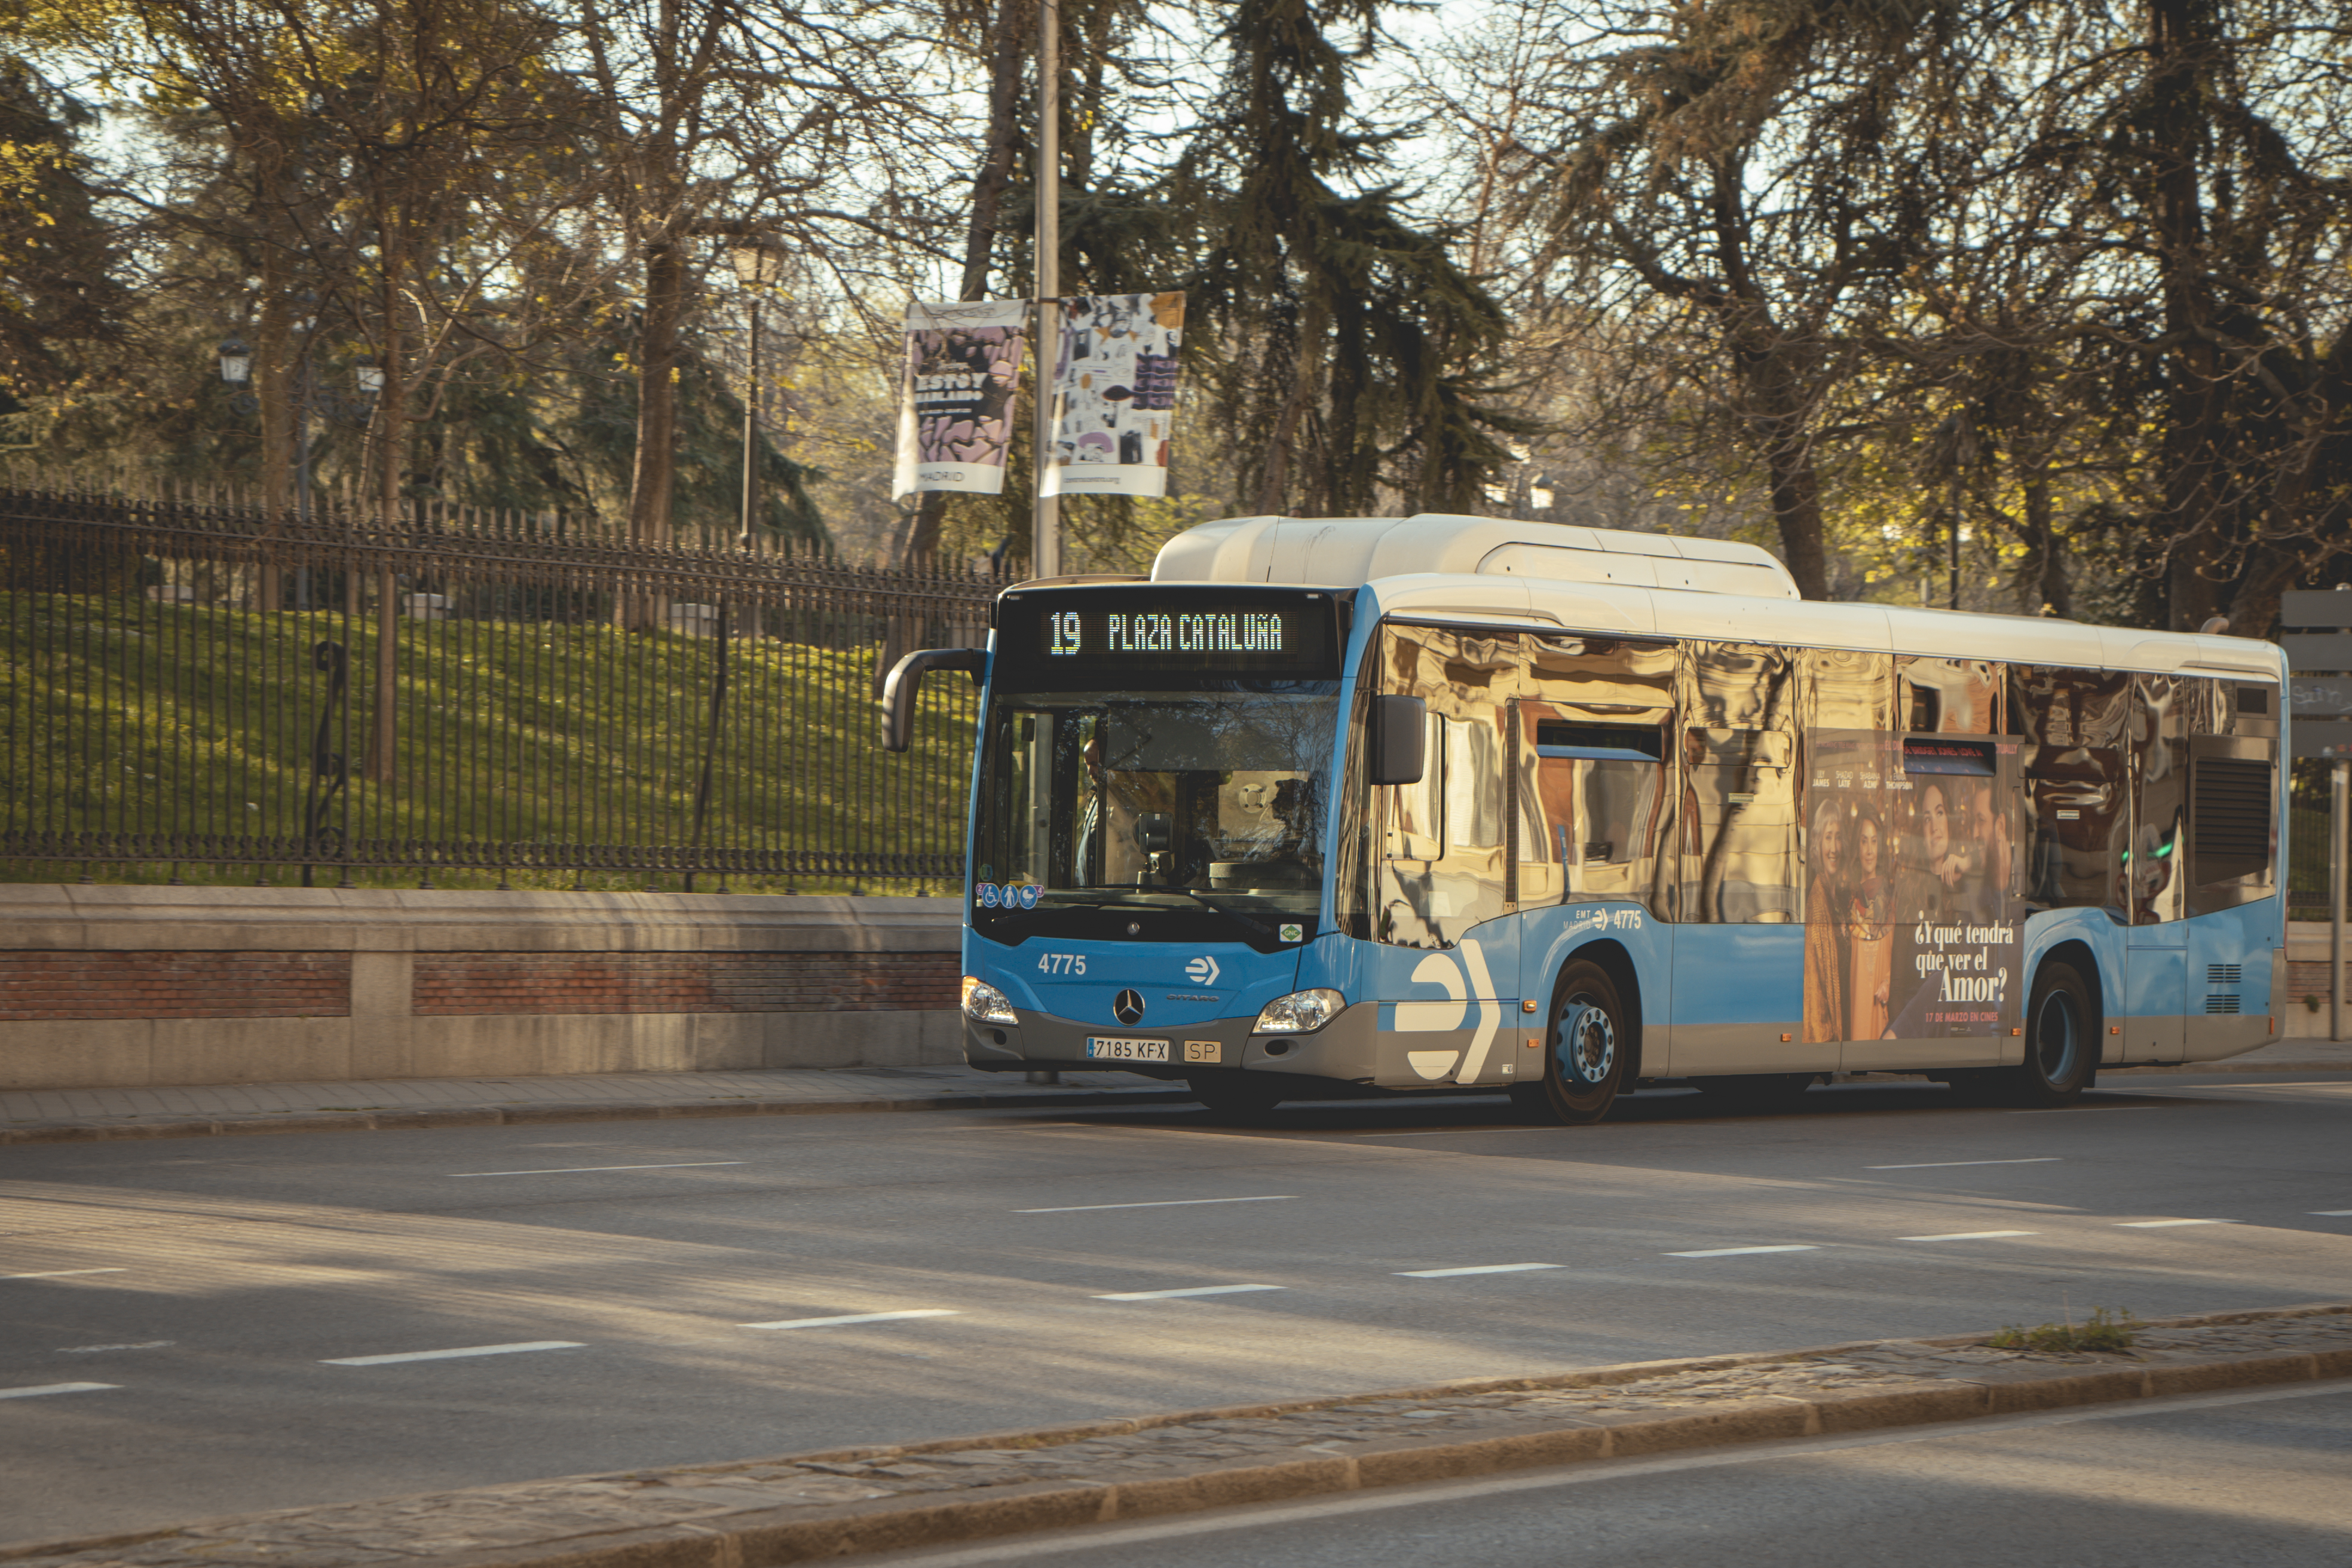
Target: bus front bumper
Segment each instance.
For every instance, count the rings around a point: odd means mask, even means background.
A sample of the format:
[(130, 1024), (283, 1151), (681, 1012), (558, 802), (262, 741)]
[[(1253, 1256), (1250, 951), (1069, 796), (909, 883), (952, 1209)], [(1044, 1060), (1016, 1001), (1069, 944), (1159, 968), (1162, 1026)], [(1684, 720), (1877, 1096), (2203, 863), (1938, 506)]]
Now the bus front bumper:
[[(964, 1019), (965, 1056), (972, 1068), (994, 1071), (1120, 1070), (1167, 1080), (1242, 1070), (1306, 1077), (1364, 1085), (1383, 1082), (1377, 1027), (1378, 1004), (1360, 1003), (1348, 1006), (1321, 1029), (1304, 1035), (1254, 1034), (1255, 1015), (1154, 1030), (1082, 1023), (1035, 1012), (1020, 1011), (1017, 1024), (1003, 1025)], [(1165, 1060), (1090, 1055), (1090, 1039), (1164, 1043)]]

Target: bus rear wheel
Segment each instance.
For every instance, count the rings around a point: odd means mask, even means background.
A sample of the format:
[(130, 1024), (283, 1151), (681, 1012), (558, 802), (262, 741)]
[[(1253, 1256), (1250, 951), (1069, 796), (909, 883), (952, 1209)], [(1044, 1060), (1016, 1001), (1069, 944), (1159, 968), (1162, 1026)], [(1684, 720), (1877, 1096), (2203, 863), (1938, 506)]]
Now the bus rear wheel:
[(1186, 1081), (1192, 1095), (1215, 1119), (1225, 1121), (1248, 1122), (1263, 1119), (1281, 1102), (1281, 1094), (1271, 1086), (1238, 1076), (1233, 1078), (1191, 1079)]
[(1513, 1099), (1526, 1112), (1563, 1126), (1597, 1122), (1606, 1115), (1619, 1091), (1632, 1044), (1627, 1016), (1613, 982), (1601, 967), (1581, 959), (1566, 965), (1556, 991), (1540, 1086), (1525, 1086)]
[(2099, 1047), (2091, 990), (2083, 976), (2070, 964), (2055, 961), (2044, 964), (2037, 974), (2026, 1012), (2023, 1062), (2005, 1071), (2007, 1097), (2014, 1102), (2035, 1106), (2063, 1105), (2076, 1100), (2095, 1075)]

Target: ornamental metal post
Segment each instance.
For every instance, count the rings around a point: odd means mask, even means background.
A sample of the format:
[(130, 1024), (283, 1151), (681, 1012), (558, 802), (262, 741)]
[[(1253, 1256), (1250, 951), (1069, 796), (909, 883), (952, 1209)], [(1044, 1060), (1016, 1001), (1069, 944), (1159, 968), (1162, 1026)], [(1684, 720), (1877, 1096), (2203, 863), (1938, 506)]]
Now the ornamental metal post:
[(1036, 308), (1034, 477), (1033, 574), (1042, 579), (1059, 575), (1058, 497), (1045, 493), (1053, 432), (1052, 381), (1059, 339), (1058, 314), (1055, 308), (1059, 293), (1058, 5), (1055, 0), (1042, 0), (1039, 8), (1039, 62), (1038, 196), (1035, 221)]

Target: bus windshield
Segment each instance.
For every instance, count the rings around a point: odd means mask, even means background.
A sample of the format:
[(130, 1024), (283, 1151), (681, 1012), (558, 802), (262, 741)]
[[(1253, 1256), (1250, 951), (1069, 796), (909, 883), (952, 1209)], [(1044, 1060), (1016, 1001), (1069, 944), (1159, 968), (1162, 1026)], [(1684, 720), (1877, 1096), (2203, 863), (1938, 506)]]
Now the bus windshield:
[(1202, 681), (1196, 689), (1131, 691), (1066, 690), (997, 693), (989, 710), (973, 862), (980, 884), (1005, 887), (1021, 908), (1212, 909), (1254, 924), (1253, 917), (1311, 918), (1319, 907), (1323, 866), (1322, 829), (1339, 700), (1334, 681)]

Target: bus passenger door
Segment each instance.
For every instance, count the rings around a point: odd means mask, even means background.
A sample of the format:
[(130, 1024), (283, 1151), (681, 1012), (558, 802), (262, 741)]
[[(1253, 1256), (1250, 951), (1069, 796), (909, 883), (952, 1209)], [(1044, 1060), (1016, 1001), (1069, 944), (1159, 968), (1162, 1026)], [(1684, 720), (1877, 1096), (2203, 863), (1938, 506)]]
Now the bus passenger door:
[(2171, 676), (2136, 676), (2130, 734), (2134, 787), (2131, 837), (2124, 871), (2129, 918), (2122, 1049), (2126, 1060), (2177, 1062), (2185, 1058), (2188, 991), (2187, 818), (2188, 753), (2185, 698), (2189, 682)]
[(1517, 635), (1485, 636), (1434, 626), (1389, 629), (1382, 644), (1386, 684), (1425, 703), (1424, 773), (1416, 784), (1386, 787), (1375, 879), (1376, 984), (1384, 1056), (1403, 1061), (1398, 1082), (1507, 1085), (1517, 1081), (1518, 922), (1507, 899), (1509, 710), (1494, 694), (1517, 671)]
[(1682, 696), (1680, 797), (1675, 816), (1681, 865), (1675, 901), (1673, 1071), (1679, 1077), (1834, 1069), (1834, 1055), (1803, 1040), (1805, 927), (1800, 921), (1801, 868), (1795, 803), (1795, 665), (1786, 649), (1752, 645), (1690, 644)]

